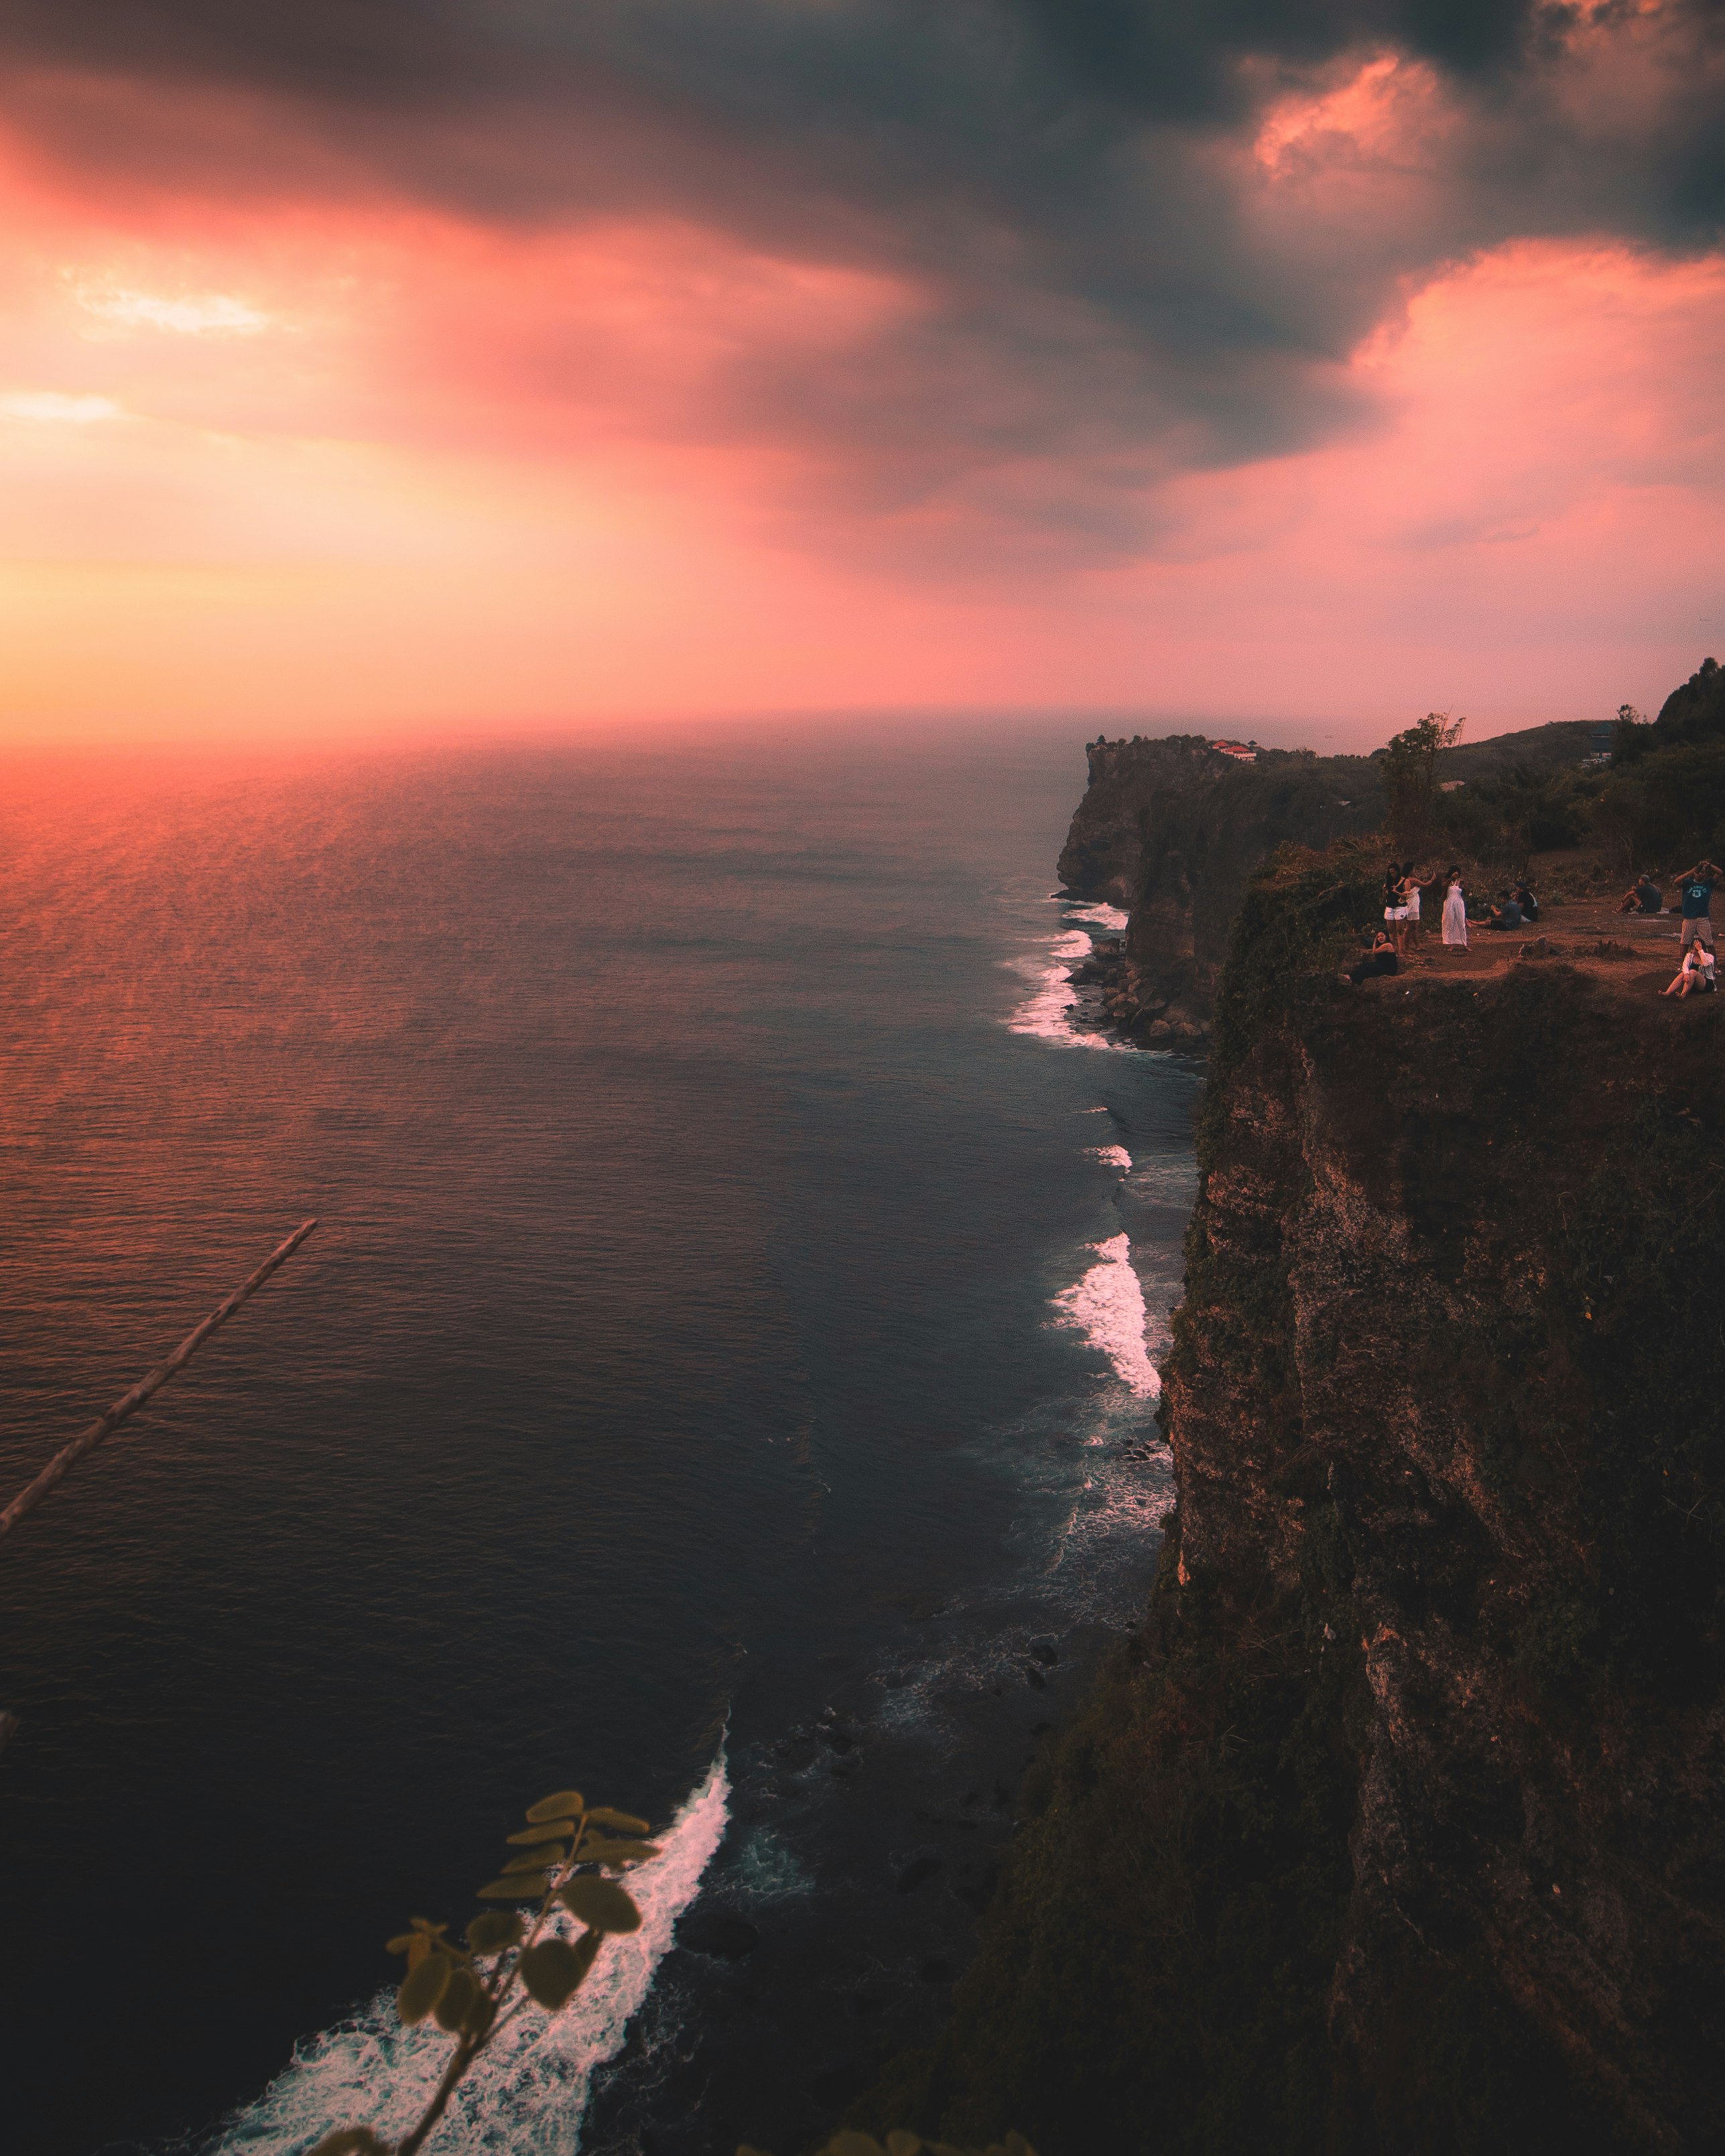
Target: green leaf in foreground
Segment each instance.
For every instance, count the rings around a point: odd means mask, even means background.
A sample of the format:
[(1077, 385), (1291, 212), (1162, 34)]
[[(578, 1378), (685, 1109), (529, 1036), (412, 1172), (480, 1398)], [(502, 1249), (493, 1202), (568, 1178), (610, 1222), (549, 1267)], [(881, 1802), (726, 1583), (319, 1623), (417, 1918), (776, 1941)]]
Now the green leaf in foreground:
[(660, 1854), (660, 1845), (636, 1840), (596, 1839), (584, 1845), (581, 1853), (583, 1860), (612, 1865), (622, 1865), (646, 1861)]
[(582, 1875), (560, 1889), (558, 1898), (578, 1919), (594, 1931), (621, 1933), (635, 1932), (641, 1923), (639, 1911), (629, 1895), (618, 1883), (593, 1874)]
[(579, 1791), (564, 1790), (539, 1801), (526, 1810), (525, 1816), (530, 1822), (541, 1825), (552, 1820), (579, 1815), (584, 1810), (583, 1799)]
[(590, 1931), (574, 1944), (556, 1938), (542, 1941), (524, 1952), (520, 1963), (521, 1977), (529, 1994), (539, 2005), (553, 2012), (560, 2009), (574, 1993), (591, 1968), (603, 1937), (598, 1932)]
[(647, 1835), (651, 1830), (648, 1821), (610, 1807), (593, 1807), (586, 1815), (589, 1826), (603, 1828), (620, 1835), (634, 1837)]
[(467, 1925), (465, 1935), (469, 1947), (477, 1953), (493, 1953), (514, 1944), (524, 1935), (520, 1917), (512, 1912), (485, 1912), (476, 1917)]
[(547, 1882), (544, 1872), (525, 1872), (494, 1881), (477, 1890), (476, 1898), (483, 1900), (505, 1900), (522, 1903), (541, 1898), (546, 1891)]
[(439, 2025), (452, 2034), (463, 2029), (480, 1990), (477, 1981), (470, 1970), (458, 1967), (452, 1971), (433, 2011)]
[(398, 2012), (403, 2025), (413, 2025), (424, 2020), (435, 2007), (452, 1973), (452, 1964), (442, 1953), (429, 1953), (410, 1970), (398, 1990)]
[(507, 1862), (503, 1868), (505, 1874), (535, 1870), (542, 1870), (552, 1864), (562, 1861), (567, 1852), (562, 1844), (552, 1842), (542, 1844)]
[(574, 1821), (571, 1819), (558, 1819), (537, 1824), (514, 1833), (506, 1838), (510, 1845), (528, 1845), (540, 1842), (552, 1836), (571, 1837), (574, 1831)]

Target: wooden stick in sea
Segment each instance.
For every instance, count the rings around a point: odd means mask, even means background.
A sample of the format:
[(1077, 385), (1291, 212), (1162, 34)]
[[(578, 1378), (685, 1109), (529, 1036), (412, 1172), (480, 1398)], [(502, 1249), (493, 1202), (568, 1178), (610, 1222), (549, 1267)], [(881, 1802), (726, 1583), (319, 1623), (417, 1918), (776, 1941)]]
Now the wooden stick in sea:
[[(208, 1336), (222, 1326), (286, 1260), (319, 1224), (316, 1218), (305, 1221), (232, 1294), (182, 1342), (171, 1355), (54, 1457), (36, 1477), (0, 1512), (0, 1537), (7, 1533), (83, 1458), (182, 1368)], [(0, 1728), (0, 1743), (7, 1732)]]

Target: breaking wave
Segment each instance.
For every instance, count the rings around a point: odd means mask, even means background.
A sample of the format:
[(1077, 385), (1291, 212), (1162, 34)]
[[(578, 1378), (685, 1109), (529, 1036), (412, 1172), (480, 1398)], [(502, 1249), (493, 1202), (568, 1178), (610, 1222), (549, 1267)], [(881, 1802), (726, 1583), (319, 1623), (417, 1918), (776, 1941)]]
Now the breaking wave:
[(1029, 983), (1029, 992), (1004, 1021), (1009, 1030), (1064, 1047), (1081, 1047), (1137, 1056), (1165, 1057), (1170, 1051), (1144, 1049), (1108, 1033), (1105, 1016), (1096, 991), (1081, 992), (1068, 978), (1073, 968), (1093, 952), (1095, 931), (1117, 935), (1128, 927), (1127, 911), (1102, 901), (1079, 904), (1063, 901), (1062, 929), (1036, 951), (1005, 963)]
[(1130, 1237), (1122, 1233), (1091, 1247), (1102, 1261), (1091, 1267), (1077, 1282), (1052, 1299), (1060, 1321), (1081, 1331), (1090, 1344), (1106, 1355), (1120, 1379), (1135, 1396), (1153, 1399), (1159, 1396), (1160, 1381), (1146, 1344), (1147, 1311), (1142, 1289), (1132, 1260)]
[[(495, 2039), (451, 2100), (444, 2131), (463, 2153), (510, 2151), (510, 2156), (575, 2156), (593, 2073), (622, 2049), (629, 2024), (647, 1998), (653, 1976), (726, 1829), (729, 1785), (722, 1751), (660, 1840), (661, 1855), (632, 1874), (629, 1887), (643, 1915), (639, 1932), (610, 1938), (575, 2000), (556, 2016), (529, 2010)], [(363, 2123), (391, 2143), (411, 2129), (434, 2090), (449, 2055), (449, 2040), (432, 2025), (403, 2030), (396, 2020), (393, 1992), (385, 1991), (346, 2023), (311, 2039), (258, 2099), (223, 2123), (203, 2156), (295, 2156), (333, 2128)], [(578, 1928), (560, 1917), (562, 1935), (572, 1936)]]

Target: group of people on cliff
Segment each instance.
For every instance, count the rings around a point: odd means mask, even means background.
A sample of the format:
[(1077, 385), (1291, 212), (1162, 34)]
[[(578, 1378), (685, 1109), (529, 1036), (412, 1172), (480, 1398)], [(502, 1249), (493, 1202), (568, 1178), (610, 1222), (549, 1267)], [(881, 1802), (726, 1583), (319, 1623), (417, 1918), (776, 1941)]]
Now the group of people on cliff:
[[(1384, 927), (1376, 940), (1393, 949), (1399, 960), (1422, 941), (1421, 918), (1423, 897), (1441, 886), (1443, 893), (1440, 921), (1442, 942), (1446, 948), (1465, 950), (1468, 944), (1468, 900), (1461, 869), (1453, 864), (1440, 874), (1422, 872), (1413, 861), (1389, 863), (1384, 880)], [(1495, 932), (1515, 932), (1540, 918), (1538, 898), (1524, 880), (1500, 891), (1488, 911), (1487, 927)]]
[[(1371, 948), (1342, 974), (1352, 984), (1398, 972), (1410, 941), (1418, 947), (1422, 896), (1443, 883), (1442, 939), (1445, 948), (1466, 950), (1468, 923), (1466, 896), (1460, 869), (1453, 865), (1442, 875), (1421, 875), (1413, 862), (1392, 862), (1386, 868), (1384, 884), (1384, 927), (1375, 933)], [(1680, 970), (1662, 993), (1667, 996), (1717, 992), (1711, 904), (1712, 893), (1725, 880), (1725, 870), (1705, 860), (1686, 872), (1680, 885)], [(1518, 930), (1539, 920), (1538, 899), (1524, 880), (1502, 891), (1490, 911), (1488, 927), (1499, 932)], [(1650, 878), (1644, 875), (1620, 902), (1620, 912), (1660, 913), (1663, 909), (1663, 894)]]

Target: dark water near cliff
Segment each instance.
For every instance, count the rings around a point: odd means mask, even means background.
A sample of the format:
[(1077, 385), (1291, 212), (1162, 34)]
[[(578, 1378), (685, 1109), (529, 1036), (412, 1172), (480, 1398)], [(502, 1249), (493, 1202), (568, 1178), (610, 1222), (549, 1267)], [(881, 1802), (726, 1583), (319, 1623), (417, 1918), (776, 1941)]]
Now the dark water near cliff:
[(20, 764), (0, 817), (7, 1005), (0, 1111), (0, 1481), (8, 1493), (311, 1212), (322, 1229), (232, 1329), (0, 1550), (0, 1701), (24, 1718), (0, 1769), (7, 2146), (18, 2153), (168, 2145), (286, 2152), (355, 2118), (398, 2128), (433, 2057), (377, 2010), (385, 1938), (410, 1911), (460, 1918), (522, 1804), (563, 1782), (675, 1825), (640, 1892), (649, 1921), (567, 2015), (477, 2075), (449, 2149), (788, 2148), (937, 2011), (1009, 1826), (1009, 1795), (1035, 1732), (1070, 1702), (1084, 1661), (1142, 1602), (1165, 1492), (1137, 1281), (1158, 1342), (1190, 1191), (1191, 1066), (1075, 1043), (1058, 983), (1050, 867), (1084, 774), (1076, 727), (1034, 737), (726, 740), (673, 758), (616, 745), (254, 765)]

